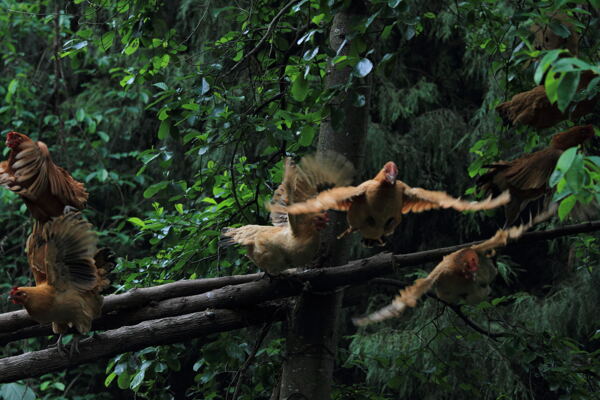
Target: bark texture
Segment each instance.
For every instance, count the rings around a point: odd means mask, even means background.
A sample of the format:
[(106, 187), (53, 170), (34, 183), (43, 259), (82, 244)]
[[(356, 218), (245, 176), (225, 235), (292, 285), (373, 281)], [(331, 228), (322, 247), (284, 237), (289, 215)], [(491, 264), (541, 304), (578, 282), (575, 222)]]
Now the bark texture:
[[(287, 337), (287, 357), (283, 367), (279, 395), (280, 400), (302, 399), (319, 400), (327, 400), (331, 398), (331, 387), (338, 336), (339, 317), (343, 298), (343, 291), (340, 287), (334, 291), (318, 292), (314, 286), (298, 298), (295, 309), (290, 317), (289, 329)], [(318, 152), (333, 150), (344, 155), (359, 169), (362, 162), (362, 155), (367, 131), (370, 94), (370, 74), (367, 78), (354, 83), (351, 90), (340, 93), (331, 106), (330, 117), (321, 124), (318, 142)], [(345, 224), (345, 215), (339, 213), (332, 217), (331, 227), (322, 236), (319, 261), (320, 267), (330, 267), (347, 262), (348, 244), (347, 239), (337, 241), (334, 232), (342, 231)], [(346, 55), (351, 47), (348, 38), (351, 32), (352, 22), (357, 15), (356, 10), (352, 7), (347, 10), (338, 12), (333, 20), (329, 38), (331, 48), (340, 55)], [(331, 65), (328, 70), (326, 84), (329, 89), (337, 88), (349, 81), (352, 72), (350, 68), (338, 69)], [(362, 107), (357, 107), (353, 104), (357, 96), (363, 96), (364, 100)]]

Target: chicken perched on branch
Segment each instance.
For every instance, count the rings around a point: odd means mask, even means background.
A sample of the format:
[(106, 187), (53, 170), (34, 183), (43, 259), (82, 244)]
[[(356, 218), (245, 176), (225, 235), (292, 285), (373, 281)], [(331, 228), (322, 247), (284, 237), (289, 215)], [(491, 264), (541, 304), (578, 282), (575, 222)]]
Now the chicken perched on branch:
[(569, 148), (582, 144), (594, 136), (593, 125), (573, 127), (566, 131), (555, 134), (552, 138), (550, 146), (538, 151), (520, 157), (512, 161), (501, 161), (484, 166), (490, 170), (478, 178), (477, 185), (486, 193), (492, 195), (509, 190), (511, 197), (510, 202), (505, 206), (506, 226), (512, 225), (517, 219), (527, 204), (549, 193), (548, 181), (562, 153)]
[[(503, 103), (495, 107), (505, 124), (514, 125), (526, 125), (538, 129), (547, 128), (553, 126), (562, 121), (569, 119), (574, 121), (587, 114), (593, 111), (597, 101), (597, 96), (591, 99), (584, 100), (576, 104), (570, 113), (561, 113), (556, 103), (552, 105), (546, 94), (544, 85), (540, 85), (528, 91), (514, 95), (511, 100)], [(581, 74), (578, 90), (585, 89), (595, 76), (594, 72), (586, 71)]]
[(343, 156), (333, 152), (326, 152), (304, 157), (297, 166), (288, 157), (286, 161), (283, 181), (276, 191), (270, 203), (272, 226), (248, 225), (237, 228), (227, 228), (223, 230), (220, 245), (225, 246), (236, 244), (244, 246), (247, 250), (247, 255), (258, 267), (271, 274), (276, 274), (285, 269), (307, 265), (313, 258), (319, 247), (319, 233), (326, 225), (328, 221), (327, 214), (319, 211), (302, 215), (288, 215), (287, 213), (275, 210), (276, 206), (285, 209), (286, 206), (307, 200), (317, 195), (320, 191), (341, 185), (348, 185), (351, 181), (354, 170), (350, 162)]
[(454, 252), (444, 257), (442, 261), (432, 270), (426, 278), (417, 279), (413, 285), (400, 291), (400, 295), (395, 298), (391, 304), (365, 317), (353, 319), (353, 323), (358, 326), (362, 326), (400, 316), (407, 307), (415, 307), (419, 299), (434, 287), (436, 295), (445, 302), (455, 304), (462, 301), (468, 304), (476, 304), (486, 299), (491, 291), (490, 285), (497, 275), (497, 270), (492, 260), (496, 248), (505, 246), (509, 240), (516, 240), (528, 229), (535, 224), (543, 221), (555, 213), (557, 207), (553, 206), (526, 224), (506, 230), (498, 230), (493, 237), (481, 243)]
[(0, 184), (21, 196), (34, 218), (41, 222), (45, 222), (52, 218), (62, 214), (66, 205), (79, 209), (84, 209), (88, 196), (83, 184), (75, 180), (67, 171), (53, 163), (47, 146), (42, 141), (34, 141), (25, 135), (15, 132), (8, 132), (6, 141), (6, 145), (11, 149), (8, 160), (0, 163)]
[[(113, 265), (111, 255), (107, 249), (97, 250), (97, 236), (91, 229), (91, 225), (83, 219), (79, 213), (71, 212), (55, 218), (45, 224), (35, 223), (34, 229), (27, 242), (28, 260), (36, 283), (35, 287), (14, 287), (9, 295), (13, 303), (23, 305), (32, 319), (42, 323), (52, 323), (53, 332), (60, 335), (56, 345), (63, 351), (61, 337), (72, 327), (81, 335), (90, 331), (92, 320), (100, 316), (103, 300), (100, 292), (110, 284), (105, 275)], [(71, 352), (77, 351), (78, 336), (71, 347)]]
[(351, 186), (334, 188), (323, 192), (314, 198), (304, 202), (293, 204), (287, 207), (273, 206), (273, 209), (284, 211), (291, 215), (298, 215), (319, 212), (330, 209), (346, 211), (349, 228), (338, 237), (359, 230), (363, 237), (363, 244), (368, 246), (377, 245), (384, 245), (383, 236), (392, 234), (397, 226), (401, 221), (402, 215), (411, 212), (416, 213), (432, 209), (445, 208), (452, 208), (460, 211), (469, 210), (483, 210), (496, 208), (507, 203), (510, 199), (509, 194), (505, 193), (494, 199), (489, 199), (479, 202), (469, 202), (452, 197), (444, 192), (427, 190), (420, 188), (413, 188), (397, 179), (398, 170), (396, 164), (390, 160), (373, 179), (364, 182), (358, 186)]

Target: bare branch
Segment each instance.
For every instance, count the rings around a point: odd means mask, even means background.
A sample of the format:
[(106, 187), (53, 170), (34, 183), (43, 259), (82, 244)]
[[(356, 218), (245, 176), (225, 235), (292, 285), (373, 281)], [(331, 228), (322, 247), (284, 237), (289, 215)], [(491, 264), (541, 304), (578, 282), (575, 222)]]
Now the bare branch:
[(95, 335), (81, 342), (79, 346), (80, 352), (70, 359), (60, 354), (56, 348), (51, 348), (0, 359), (0, 383), (10, 382), (40, 375), (126, 352), (139, 350), (149, 346), (170, 344), (184, 341), (194, 337), (236, 329), (269, 321), (280, 320), (285, 317), (288, 307), (286, 302), (274, 302), (248, 308), (242, 310), (214, 310), (155, 320), (145, 321), (135, 326), (122, 328)]

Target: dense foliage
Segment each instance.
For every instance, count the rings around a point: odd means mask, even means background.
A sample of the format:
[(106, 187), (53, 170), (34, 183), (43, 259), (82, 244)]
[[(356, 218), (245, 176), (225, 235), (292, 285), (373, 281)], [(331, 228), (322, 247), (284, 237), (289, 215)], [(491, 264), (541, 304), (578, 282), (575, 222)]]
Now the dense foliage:
[[(398, 163), (401, 179), (412, 185), (445, 190), (454, 195), (474, 195), (473, 179), (489, 161), (513, 157), (548, 143), (550, 135), (574, 124), (569, 122), (544, 130), (503, 127), (494, 107), (514, 94), (544, 83), (562, 111), (581, 96), (593, 96), (599, 86), (597, 77), (583, 94), (575, 91), (581, 70), (599, 71), (599, 3), (595, 1), (455, 1), (375, 0), (369, 2), (325, 0), (272, 1), (46, 0), (0, 0), (0, 34), (3, 60), (0, 84), (2, 134), (14, 129), (48, 143), (56, 162), (86, 184), (91, 200), (85, 213), (98, 229), (102, 244), (113, 248), (121, 258), (112, 278), (114, 292), (184, 279), (247, 273), (256, 269), (238, 250), (219, 250), (217, 243), (221, 227), (269, 221), (264, 205), (282, 178), (282, 157), (313, 152), (321, 120), (330, 119), (335, 128), (346, 116), (330, 103), (340, 93), (351, 98), (358, 109), (367, 101), (355, 88), (372, 77), (370, 119), (364, 161), (357, 180), (371, 177), (388, 159)], [(335, 399), (450, 398), (541, 398), (588, 399), (600, 391), (600, 326), (595, 314), (599, 299), (597, 236), (581, 235), (504, 252), (498, 259), (500, 274), (491, 301), (461, 310), (484, 329), (476, 331), (450, 309), (430, 299), (406, 318), (357, 332), (346, 315), (334, 379)], [(189, 398), (223, 399), (235, 389), (234, 377), (256, 344), (262, 327), (196, 338), (179, 345), (148, 348), (71, 370), (0, 387), (4, 399)], [(448, 245), (489, 235), (503, 222), (501, 214), (460, 214), (443, 211), (408, 217), (387, 244), (387, 250), (405, 252)], [(31, 280), (23, 247), (31, 225), (26, 208), (16, 196), (2, 189), (0, 248), (3, 259), (2, 290)], [(556, 186), (562, 220), (578, 202), (600, 200), (600, 157), (574, 149), (565, 153), (551, 181)], [(283, 358), (285, 325), (273, 324), (242, 380), (238, 399), (269, 399)], [(537, 50), (530, 27), (547, 24), (559, 36), (569, 28), (548, 16), (564, 12), (580, 36), (578, 57), (560, 57), (560, 51)], [(350, 6), (357, 12), (349, 55), (341, 56), (329, 49), (328, 35), (335, 13)], [(327, 64), (354, 69), (348, 82), (326, 89)], [(39, 349), (55, 339), (18, 341), (4, 348), (3, 356)], [(371, 309), (388, 302), (396, 287), (372, 299)], [(407, 283), (423, 272), (419, 270), (402, 270), (398, 278)], [(352, 252), (354, 257), (368, 254), (357, 243)], [(600, 127), (597, 113), (585, 120)], [(364, 313), (366, 302), (351, 313)]]

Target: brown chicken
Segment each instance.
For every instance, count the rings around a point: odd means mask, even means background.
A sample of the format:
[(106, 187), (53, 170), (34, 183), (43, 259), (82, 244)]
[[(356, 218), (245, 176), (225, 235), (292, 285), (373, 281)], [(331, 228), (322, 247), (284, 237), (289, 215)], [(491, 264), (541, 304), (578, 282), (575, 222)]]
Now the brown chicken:
[[(72, 327), (81, 335), (90, 331), (92, 320), (100, 316), (103, 300), (100, 292), (110, 284), (105, 276), (113, 264), (107, 249), (97, 251), (97, 235), (91, 230), (92, 226), (82, 218), (79, 213), (71, 212), (55, 218), (45, 224), (35, 223), (34, 229), (27, 242), (28, 260), (37, 286), (31, 287), (14, 287), (10, 292), (9, 296), (13, 303), (23, 305), (32, 319), (40, 323), (52, 323), (53, 332), (60, 335), (57, 344), (60, 351), (64, 351), (61, 340), (62, 336)], [(75, 336), (71, 349), (71, 354), (78, 349), (79, 336)]]
[[(496, 107), (497, 110), (505, 124), (514, 125), (526, 125), (538, 129), (547, 128), (567, 119), (575, 121), (581, 117), (592, 112), (596, 104), (598, 95), (591, 99), (587, 99), (577, 103), (570, 113), (561, 113), (556, 104), (551, 104), (546, 94), (544, 85), (540, 85), (530, 90), (517, 94), (509, 101), (503, 103)], [(586, 71), (581, 74), (578, 90), (584, 89), (595, 76), (594, 72)]]
[(569, 148), (583, 143), (594, 136), (593, 125), (573, 127), (566, 131), (555, 134), (552, 138), (550, 146), (538, 151), (523, 156), (512, 161), (502, 161), (484, 166), (490, 170), (478, 178), (477, 185), (488, 194), (493, 194), (509, 190), (512, 199), (505, 207), (506, 226), (512, 225), (517, 219), (527, 204), (549, 193), (548, 181), (562, 153)]
[(526, 224), (506, 230), (498, 230), (493, 237), (481, 243), (454, 252), (444, 257), (442, 261), (434, 268), (426, 278), (417, 279), (413, 285), (400, 291), (400, 295), (395, 298), (391, 304), (365, 317), (353, 319), (353, 323), (358, 326), (362, 326), (400, 316), (407, 307), (415, 307), (420, 298), (435, 286), (435, 293), (442, 300), (448, 303), (456, 304), (462, 301), (468, 304), (476, 304), (488, 298), (491, 291), (490, 285), (497, 275), (497, 270), (492, 259), (496, 248), (505, 246), (509, 240), (516, 240), (528, 229), (535, 224), (545, 220), (555, 213), (557, 207), (553, 206)]
[[(272, 226), (248, 225), (237, 228), (227, 228), (223, 230), (220, 246), (235, 244), (243, 245), (247, 250), (247, 256), (260, 268), (270, 274), (277, 274), (288, 268), (304, 266), (312, 260), (319, 247), (319, 233), (325, 226), (328, 221), (326, 213), (316, 212), (303, 215), (289, 215), (285, 212), (271, 211)], [(331, 152), (303, 157), (298, 166), (287, 158), (283, 181), (276, 191), (269, 207), (279, 206), (283, 208), (288, 205), (307, 200), (315, 196), (322, 190), (341, 185), (347, 185), (352, 181), (353, 167), (344, 156)]]
[(75, 180), (67, 171), (53, 163), (47, 146), (42, 141), (34, 141), (25, 135), (15, 132), (9, 132), (7, 136), (6, 145), (11, 148), (8, 160), (0, 163), (0, 185), (4, 186), (21, 196), (34, 218), (41, 222), (46, 222), (51, 218), (61, 215), (66, 206), (70, 206), (76, 209), (84, 209), (88, 196), (83, 184)]
[(358, 186), (338, 187), (323, 192), (314, 198), (304, 202), (293, 204), (287, 207), (272, 206), (273, 209), (284, 211), (291, 215), (319, 212), (330, 209), (346, 211), (349, 228), (338, 237), (359, 230), (363, 237), (363, 244), (367, 246), (378, 245), (384, 245), (383, 236), (391, 235), (402, 219), (402, 215), (411, 212), (416, 213), (432, 209), (443, 208), (453, 208), (460, 211), (467, 210), (483, 210), (495, 208), (505, 204), (510, 200), (509, 194), (505, 193), (494, 199), (490, 199), (480, 202), (470, 202), (454, 198), (443, 192), (411, 187), (397, 179), (398, 170), (396, 164), (390, 160), (372, 180), (365, 181)]
[[(570, 21), (568, 16), (562, 13), (558, 13), (554, 12), (548, 16), (551, 18), (549, 24), (543, 25), (534, 24), (529, 28), (534, 34), (534, 39), (533, 44), (535, 49), (540, 50), (568, 49), (571, 54), (575, 56), (578, 54), (578, 49), (580, 37), (574, 26)], [(552, 31), (550, 24), (551, 23), (559, 23), (569, 30), (570, 34), (565, 39)]]

